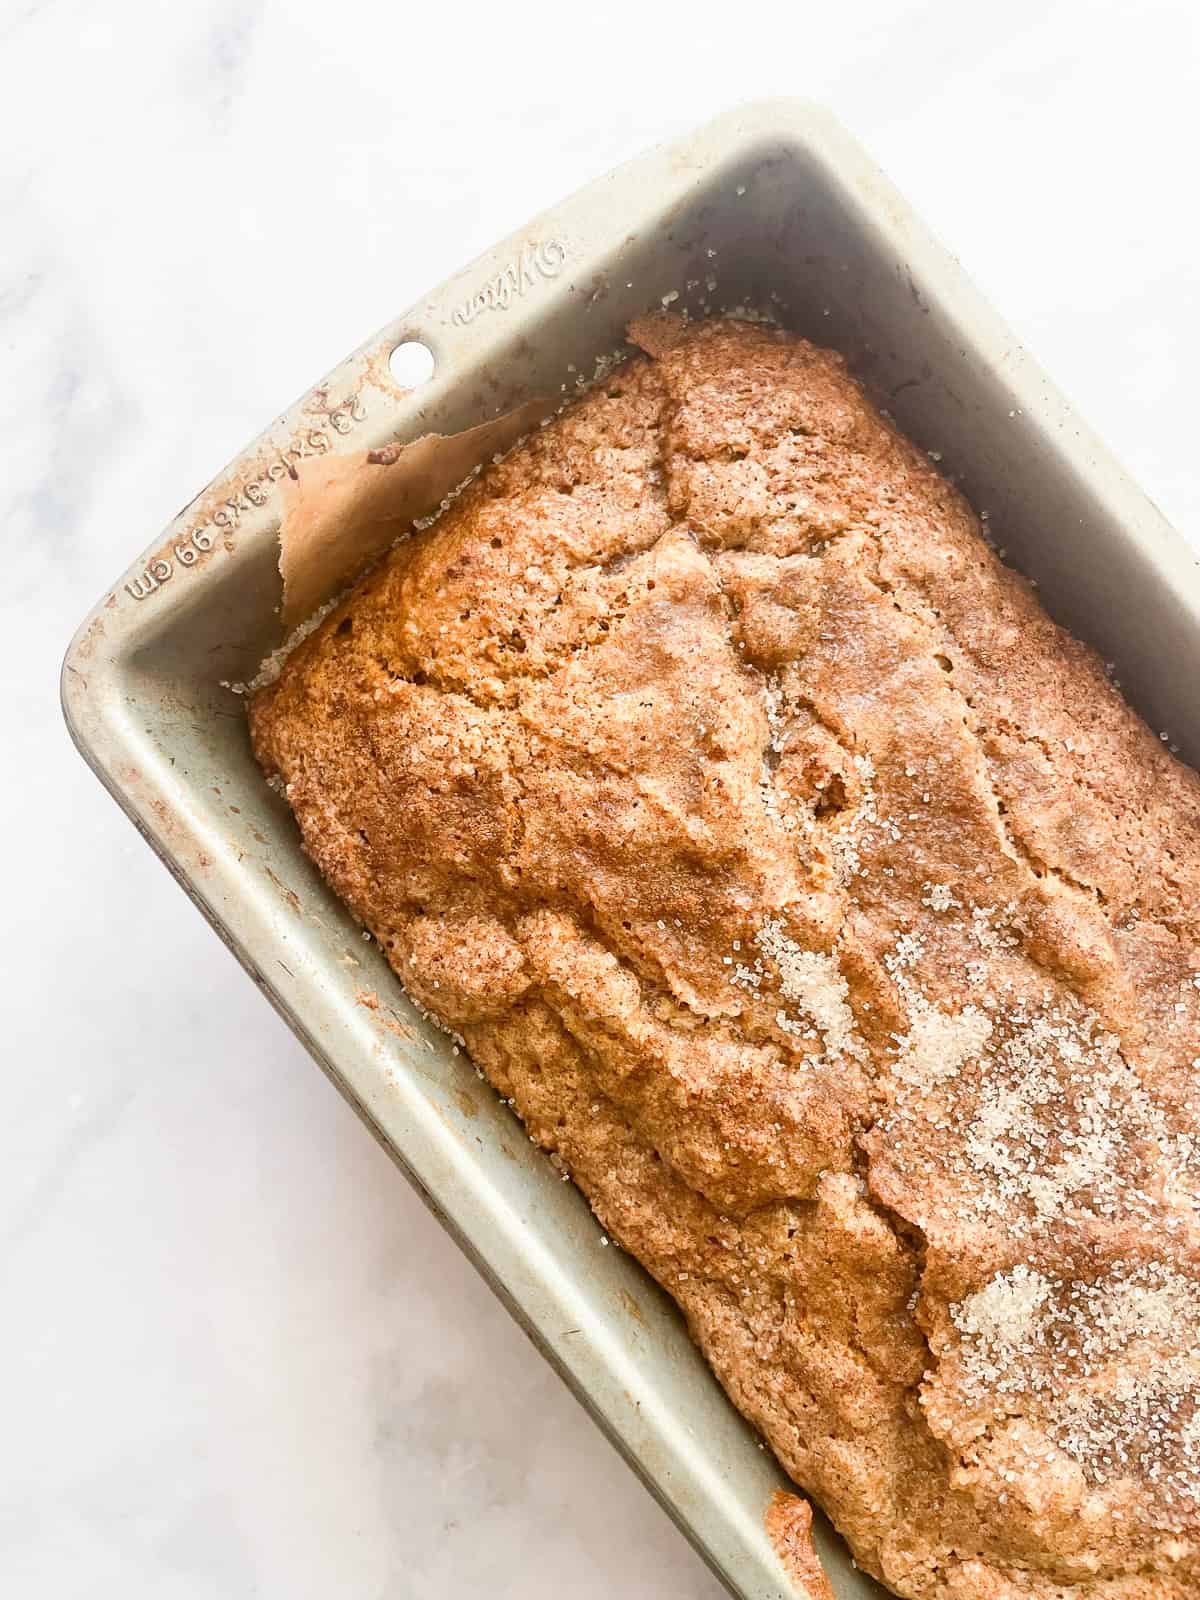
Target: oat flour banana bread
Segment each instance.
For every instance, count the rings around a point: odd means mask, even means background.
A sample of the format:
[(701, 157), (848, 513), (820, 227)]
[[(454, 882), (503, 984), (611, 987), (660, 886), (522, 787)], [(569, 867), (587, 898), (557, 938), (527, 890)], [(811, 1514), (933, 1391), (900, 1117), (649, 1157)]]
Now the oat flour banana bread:
[(632, 329), (643, 351), (472, 483), (431, 528), (399, 546), (301, 646), (249, 710), (257, 757), (285, 786), (310, 856), (384, 949), (408, 990), (451, 1029), (620, 1240), (675, 1298), (722, 1383), (798, 1482), (824, 1506), (863, 1566), (903, 1596), (961, 1600), (1177, 1600), (1200, 1595), (1200, 1101), (1200, 784), (1125, 705), (1092, 653), (1049, 621), (1028, 585), (996, 559), (964, 499), (870, 404), (836, 355), (759, 324), (653, 318)]

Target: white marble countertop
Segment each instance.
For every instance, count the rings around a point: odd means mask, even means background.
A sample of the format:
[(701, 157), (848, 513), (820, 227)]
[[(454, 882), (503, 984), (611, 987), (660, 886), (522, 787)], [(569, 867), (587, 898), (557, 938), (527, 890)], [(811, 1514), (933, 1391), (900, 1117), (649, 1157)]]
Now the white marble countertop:
[(1200, 145), (1200, 70), (1194, 5), (1164, 3), (745, 5), (717, 26), (692, 9), (610, 5), (603, 24), (565, 5), (427, 7), (139, 0), (102, 8), (59, 0), (0, 0), (0, 525), (3, 542), (3, 823), (9, 887), (3, 924), (4, 1068), (0, 1354), (0, 1591), (17, 1599), (460, 1596), (716, 1597), (719, 1586), (585, 1417), (140, 841), (72, 751), (57, 711), (56, 668), (73, 626), (118, 569), (278, 410), (395, 311), (527, 216), (618, 160), (746, 97), (799, 92), (829, 103), (868, 145), (1148, 491), (1183, 529), (1200, 530), (1195, 388), (1200, 346), (1194, 158)]

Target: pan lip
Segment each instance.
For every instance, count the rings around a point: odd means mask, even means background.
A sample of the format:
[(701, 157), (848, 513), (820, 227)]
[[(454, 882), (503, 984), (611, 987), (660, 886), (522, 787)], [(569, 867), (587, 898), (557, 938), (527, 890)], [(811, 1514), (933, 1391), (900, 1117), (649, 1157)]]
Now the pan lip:
[[(804, 100), (768, 99), (736, 108), (598, 178), (472, 260), (363, 343), (248, 445), (117, 578), (81, 623), (63, 659), (59, 693), (67, 729), (80, 754), (268, 999), (399, 1165), (534, 1342), (720, 1578), (743, 1600), (763, 1600), (789, 1592), (758, 1516), (723, 1481), (720, 1461), (705, 1461), (682, 1421), (667, 1414), (633, 1355), (599, 1330), (572, 1347), (553, 1328), (592, 1314), (581, 1285), (571, 1285), (535, 1229), (516, 1237), (504, 1197), (490, 1194), (482, 1167), (472, 1179), (463, 1156), (410, 1094), (403, 1107), (414, 1131), (408, 1145), (386, 1130), (382, 1097), (399, 1091), (394, 1079), (380, 1077), (375, 1096), (364, 1090), (364, 1033), (323, 1027), (345, 1021), (307, 972), (288, 982), (267, 958), (279, 941), (278, 925), (255, 906), (233, 852), (214, 848), (185, 805), (186, 783), (165, 784), (159, 764), (148, 758), (133, 715), (142, 691), (131, 663), (161, 619), (128, 589), (158, 560), (174, 568), (161, 583), (169, 603), (219, 577), (220, 545), (187, 561), (161, 552), (188, 549), (204, 508), (244, 473), (292, 447), (287, 443), (348, 392), (368, 394), (377, 407), (345, 433), (330, 423), (331, 449), (346, 438), (374, 440), (377, 425), (419, 430), (438, 405), (454, 408), (453, 380), (428, 398), (391, 387), (379, 364), (389, 347), (415, 334), (452, 366), (454, 352), (482, 341), (499, 349), (512, 330), (486, 308), (455, 322), (513, 262), (532, 241), (553, 241), (589, 209), (603, 217), (579, 252), (620, 249), (623, 205), (640, 187), (659, 186), (647, 212), (661, 208), (663, 194), (682, 200), (768, 149), (791, 150), (821, 165), (887, 240), (903, 247), (921, 291), (935, 292), (946, 319), (982, 350), (1006, 350), (1004, 374), (1016, 407), (1025, 407), (1058, 442), (1062, 472), (1074, 474), (1109, 511), (1170, 594), (1181, 597), (1198, 564), (1197, 555), (1115, 463), (891, 186), (828, 112)], [(256, 538), (267, 537), (275, 512), (256, 501), (242, 524)], [(763, 1467), (764, 1502), (783, 1477)], [(162, 627), (187, 627), (186, 608), (167, 616)], [(211, 858), (203, 871), (196, 864), (202, 846)]]

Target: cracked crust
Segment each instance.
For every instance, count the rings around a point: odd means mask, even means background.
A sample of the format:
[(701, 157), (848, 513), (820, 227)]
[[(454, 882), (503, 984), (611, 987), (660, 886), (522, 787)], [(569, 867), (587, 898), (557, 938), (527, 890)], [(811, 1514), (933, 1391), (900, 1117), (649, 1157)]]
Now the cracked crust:
[(727, 1391), (847, 1538), (859, 1563), (905, 1596), (945, 1600), (1181, 1600), (1199, 1587), (1200, 1309), (1194, 1083), (1200, 1050), (1200, 786), (1121, 701), (1094, 655), (1050, 622), (1026, 584), (996, 560), (960, 495), (871, 407), (836, 355), (758, 325), (658, 319), (632, 330), (645, 350), (480, 477), (429, 530), (399, 547), (299, 649), (250, 711), (256, 755), (285, 784), (309, 854), (381, 944), (411, 993), (450, 1028), (588, 1197), (606, 1227), (674, 1296)]

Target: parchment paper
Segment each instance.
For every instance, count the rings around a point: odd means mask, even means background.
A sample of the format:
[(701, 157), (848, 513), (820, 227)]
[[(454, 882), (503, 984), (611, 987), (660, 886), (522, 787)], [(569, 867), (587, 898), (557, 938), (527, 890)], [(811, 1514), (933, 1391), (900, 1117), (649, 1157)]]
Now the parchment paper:
[(536, 399), (498, 418), (453, 435), (427, 434), (404, 446), (390, 445), (376, 451), (309, 457), (298, 464), (295, 478), (284, 479), (279, 564), (284, 585), (283, 624), (289, 631), (347, 585), (384, 552), (407, 527), (435, 510), (477, 465), (509, 447), (547, 412), (547, 401)]

